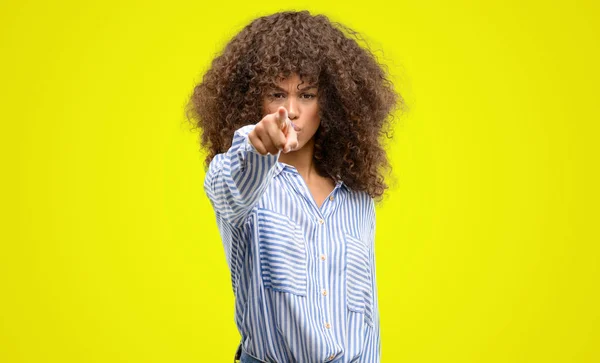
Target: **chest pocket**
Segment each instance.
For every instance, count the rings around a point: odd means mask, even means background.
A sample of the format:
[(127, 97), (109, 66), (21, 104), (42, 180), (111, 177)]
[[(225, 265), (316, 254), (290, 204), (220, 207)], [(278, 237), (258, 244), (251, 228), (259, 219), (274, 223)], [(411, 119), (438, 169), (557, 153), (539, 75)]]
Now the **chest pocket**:
[(267, 209), (259, 208), (257, 212), (258, 223), (260, 267), (264, 286), (273, 290), (304, 296), (307, 294), (307, 251), (303, 233), (299, 225), (283, 215)]
[(369, 248), (362, 240), (348, 233), (345, 234), (346, 246), (346, 278), (347, 306), (349, 310), (356, 312), (365, 314), (365, 321), (372, 326), (372, 308), (373, 294), (371, 281), (372, 277), (371, 272)]

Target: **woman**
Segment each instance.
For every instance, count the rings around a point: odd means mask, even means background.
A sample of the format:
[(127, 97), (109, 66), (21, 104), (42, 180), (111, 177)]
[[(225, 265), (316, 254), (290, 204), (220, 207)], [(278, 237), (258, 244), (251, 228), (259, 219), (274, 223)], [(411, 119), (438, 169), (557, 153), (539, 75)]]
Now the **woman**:
[(188, 115), (201, 130), (201, 145), (208, 150), (204, 187), (214, 209), (230, 272), (235, 301), (235, 321), (242, 338), (236, 357), (243, 362), (380, 362), (380, 335), (374, 251), (375, 221), (374, 199), (380, 199), (387, 186), (381, 173), (389, 164), (379, 138), (389, 130), (392, 112), (402, 101), (373, 54), (358, 45), (355, 32), (320, 15), (313, 16), (307, 11), (287, 11), (255, 19), (230, 41), (195, 88), (189, 104)]

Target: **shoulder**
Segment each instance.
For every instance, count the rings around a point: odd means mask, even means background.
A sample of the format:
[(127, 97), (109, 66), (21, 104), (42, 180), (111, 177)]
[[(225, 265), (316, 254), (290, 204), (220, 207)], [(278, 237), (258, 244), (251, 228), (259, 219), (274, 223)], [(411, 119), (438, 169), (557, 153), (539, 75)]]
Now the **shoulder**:
[(361, 220), (365, 228), (374, 228), (376, 220), (375, 201), (366, 191), (361, 191), (347, 190), (349, 203), (347, 205), (350, 211), (348, 211)]
[(364, 209), (370, 212), (374, 212), (375, 206), (375, 200), (365, 191), (358, 191), (347, 189), (348, 197), (351, 200), (352, 204), (355, 204)]

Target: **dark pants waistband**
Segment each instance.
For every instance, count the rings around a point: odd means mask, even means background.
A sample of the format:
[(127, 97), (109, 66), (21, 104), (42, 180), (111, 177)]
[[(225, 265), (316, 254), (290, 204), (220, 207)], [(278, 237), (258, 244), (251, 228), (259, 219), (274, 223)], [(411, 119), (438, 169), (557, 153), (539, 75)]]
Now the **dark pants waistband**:
[(240, 363), (263, 363), (263, 361), (261, 361), (249, 355), (245, 352), (242, 350), (240, 358)]

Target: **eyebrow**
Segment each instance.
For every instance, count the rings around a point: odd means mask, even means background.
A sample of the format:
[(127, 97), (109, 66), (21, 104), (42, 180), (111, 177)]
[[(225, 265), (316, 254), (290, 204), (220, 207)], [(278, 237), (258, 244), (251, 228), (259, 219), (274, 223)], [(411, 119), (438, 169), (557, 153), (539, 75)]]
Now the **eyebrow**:
[[(313, 84), (305, 87), (301, 89), (298, 90), (301, 91), (305, 91), (310, 89), (314, 89), (318, 88), (317, 84)], [(275, 89), (282, 91), (287, 93), (287, 91), (280, 87), (276, 85), (272, 85), (272, 88)]]

